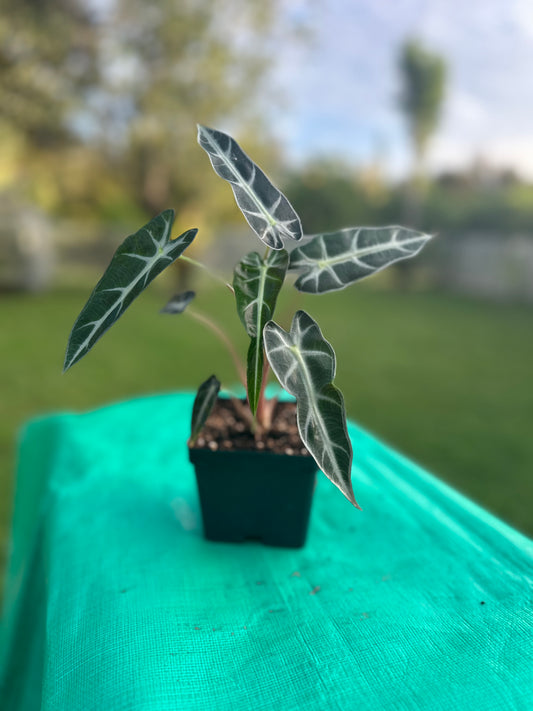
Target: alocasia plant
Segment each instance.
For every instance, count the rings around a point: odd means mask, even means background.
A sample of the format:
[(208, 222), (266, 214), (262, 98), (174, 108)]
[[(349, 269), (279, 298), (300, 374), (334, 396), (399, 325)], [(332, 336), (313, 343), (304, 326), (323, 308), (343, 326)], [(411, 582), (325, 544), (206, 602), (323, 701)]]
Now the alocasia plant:
[[(296, 400), (298, 429), (303, 442), (321, 470), (340, 490), (351, 503), (357, 506), (351, 483), (352, 447), (348, 436), (343, 396), (333, 383), (336, 366), (335, 352), (312, 317), (301, 309), (295, 313), (289, 332), (273, 321), (278, 296), (288, 272), (296, 272), (295, 288), (302, 292), (319, 294), (341, 289), (398, 261), (416, 255), (432, 236), (414, 230), (396, 226), (375, 228), (355, 227), (304, 238), (300, 218), (287, 199), (228, 134), (199, 125), (198, 142), (207, 154), (216, 173), (230, 183), (237, 203), (248, 223), (267, 250), (262, 257), (256, 250), (246, 254), (235, 267), (232, 286), (238, 315), (250, 339), (245, 370), (225, 332), (207, 316), (188, 307), (195, 295), (191, 290), (177, 295), (162, 309), (164, 313), (179, 314), (185, 311), (213, 330), (230, 351), (247, 392), (247, 409), (244, 414), (252, 430), (268, 428), (268, 409), (265, 399), (266, 370), (269, 365), (281, 384)], [(170, 264), (180, 257), (196, 236), (197, 229), (190, 229), (171, 239), (174, 211), (166, 210), (124, 241), (116, 252), (75, 323), (67, 347), (64, 371), (81, 359), (151, 281)], [(199, 388), (193, 408), (190, 444), (194, 444), (218, 396), (220, 383), (213, 374)]]

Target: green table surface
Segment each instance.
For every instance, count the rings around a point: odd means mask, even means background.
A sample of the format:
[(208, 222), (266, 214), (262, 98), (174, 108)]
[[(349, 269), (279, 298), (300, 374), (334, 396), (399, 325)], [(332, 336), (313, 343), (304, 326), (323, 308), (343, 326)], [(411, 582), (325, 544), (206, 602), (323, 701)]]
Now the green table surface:
[(32, 421), (24, 428), (20, 443), (11, 557), (7, 577), (1, 644), (3, 678), (0, 707), (3, 711), (264, 710), (313, 710), (401, 711), (409, 709), (489, 711), (533, 708), (533, 660), (531, 600), (532, 546), (526, 538), (354, 425), (349, 426), (354, 448), (353, 483), (362, 512), (355, 510), (321, 474), (316, 489), (307, 546), (297, 550), (270, 548), (257, 543), (233, 544), (212, 543), (203, 540), (194, 475), (185, 448), (193, 395), (184, 393), (141, 398), (84, 414), (58, 414)]

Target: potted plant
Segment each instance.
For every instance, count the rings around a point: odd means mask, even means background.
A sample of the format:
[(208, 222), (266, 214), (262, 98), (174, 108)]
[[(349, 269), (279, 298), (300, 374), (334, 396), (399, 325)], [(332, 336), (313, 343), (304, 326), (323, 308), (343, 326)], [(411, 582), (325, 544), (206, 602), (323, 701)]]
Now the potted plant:
[[(250, 340), (245, 369), (227, 336), (217, 324), (188, 308), (195, 292), (178, 293), (161, 311), (177, 315), (187, 310), (214, 331), (229, 349), (245, 387), (246, 398), (219, 398), (220, 382), (213, 374), (199, 387), (193, 407), (189, 445), (190, 459), (195, 465), (206, 538), (233, 541), (254, 537), (272, 545), (301, 546), (305, 540), (316, 470), (320, 469), (358, 509), (351, 482), (352, 449), (347, 430), (343, 396), (333, 383), (336, 365), (335, 353), (314, 319), (303, 310), (296, 311), (288, 332), (273, 320), (277, 299), (289, 271), (297, 275), (294, 287), (301, 292), (320, 294), (344, 288), (399, 260), (417, 255), (431, 235), (396, 226), (377, 228), (353, 227), (305, 238), (300, 219), (286, 198), (228, 134), (199, 125), (197, 138), (217, 174), (230, 183), (238, 206), (265, 249), (263, 256), (254, 250), (244, 256), (235, 267), (232, 284), (226, 284), (233, 293), (237, 312)], [(173, 210), (165, 210), (120, 245), (77, 319), (70, 334), (64, 365), (65, 371), (82, 358), (152, 280), (178, 258), (203, 266), (183, 254), (198, 232), (192, 228), (172, 239)], [(269, 368), (295, 401), (282, 403), (264, 396)]]

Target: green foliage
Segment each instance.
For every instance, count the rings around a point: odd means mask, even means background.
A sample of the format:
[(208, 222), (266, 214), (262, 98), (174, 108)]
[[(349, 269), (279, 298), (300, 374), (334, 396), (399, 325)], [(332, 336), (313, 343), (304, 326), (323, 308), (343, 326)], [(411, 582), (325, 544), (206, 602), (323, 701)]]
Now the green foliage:
[[(533, 222), (533, 185), (522, 183), (519, 179), (511, 180), (503, 173), (476, 174), (475, 166), (463, 172), (444, 174), (426, 185), (419, 197), (417, 228), (427, 232), (436, 232), (444, 238), (448, 238), (447, 231), (459, 235), (465, 232), (481, 230), (492, 233), (500, 233), (505, 240), (506, 235), (521, 231), (529, 235)], [(401, 224), (405, 217), (405, 200), (410, 188), (405, 184), (391, 185), (378, 181), (365, 181), (365, 174), (351, 176), (349, 167), (340, 163), (335, 165), (314, 164), (304, 168), (300, 174), (290, 174), (287, 179), (286, 193), (300, 216), (308, 234), (326, 232), (333, 225), (342, 226), (355, 222), (359, 224)]]
[[(295, 40), (297, 29), (281, 26), (278, 0), (267, 3), (227, 0), (222, 10), (217, 0), (197, 0), (193, 2), (126, 0), (94, 3), (81, 0), (5, 0), (0, 7), (0, 64), (3, 70), (0, 91), (0, 169), (4, 185), (8, 181), (15, 191), (53, 214), (92, 220), (131, 219), (134, 214), (144, 221), (173, 203), (194, 213), (198, 204), (207, 205), (216, 219), (227, 214), (215, 190), (206, 188), (201, 157), (186, 139), (192, 121), (231, 121), (245, 131), (261, 114), (261, 103), (270, 97), (264, 80), (270, 68), (273, 36), (279, 41)], [(3, 163), (8, 153), (10, 158), (6, 177)]]
[(190, 245), (196, 235), (196, 229), (189, 230), (173, 240), (170, 235), (174, 217), (174, 210), (167, 210), (156, 217), (134, 234), (126, 238), (115, 253), (106, 271), (92, 293), (74, 325), (68, 343), (64, 367), (65, 371), (84, 356), (125, 311), (132, 302), (158, 274), (179, 257), (186, 247)]
[(351, 503), (358, 507), (354, 495), (351, 482), (352, 449), (347, 430), (343, 395), (332, 383), (335, 376), (336, 365), (334, 349), (323, 336), (317, 323), (305, 311), (296, 311), (289, 333), (271, 321), (266, 324), (264, 334), (267, 356), (272, 368), (283, 387), (296, 398), (299, 433), (303, 442), (325, 475), (335, 484)]
[(408, 120), (416, 152), (419, 158), (423, 156), (429, 138), (435, 129), (438, 121), (444, 95), (446, 76), (446, 65), (442, 57), (427, 50), (417, 41), (411, 40), (404, 45), (400, 59), (400, 68), (403, 79), (403, 91), (400, 104)]
[(266, 323), (273, 318), (276, 302), (287, 272), (289, 257), (287, 250), (271, 251), (264, 260), (257, 252), (248, 253), (235, 267), (233, 285), (235, 292), (237, 311), (240, 318), (250, 339), (250, 344), (247, 357), (247, 383), (248, 399), (252, 413), (256, 413), (262, 386), (264, 362), (263, 351), (263, 330)]
[(289, 173), (286, 182), (286, 193), (300, 216), (308, 234), (323, 232), (355, 222), (359, 224), (370, 224), (383, 220), (381, 195), (375, 195), (367, 189), (357, 175), (353, 176), (353, 169), (342, 163), (333, 163), (315, 162), (305, 166), (299, 173)]
[(266, 93), (264, 80), (270, 64), (269, 43), (277, 22), (280, 0), (264, 3), (251, 3), (246, 0), (227, 0), (222, 9), (218, 0), (196, 0), (192, 3), (167, 0), (149, 4), (143, 0), (117, 0), (111, 7), (100, 35), (108, 54), (107, 61), (117, 71), (108, 73), (100, 88), (105, 98), (104, 109), (96, 112), (94, 124), (100, 128), (96, 138), (114, 152), (121, 145), (120, 176), (147, 214), (154, 214), (173, 202), (180, 205), (214, 204), (212, 189), (206, 189), (200, 156), (188, 140), (191, 121), (218, 122), (229, 119), (241, 126), (248, 124), (261, 112), (257, 105)]
[(434, 229), (439, 225), (439, 231), (448, 230), (458, 233), (482, 230), (488, 232), (501, 233), (503, 239), (508, 235), (518, 231), (530, 233), (533, 220), (533, 186), (523, 184), (509, 185), (499, 184), (491, 185), (475, 184), (465, 176), (454, 184), (439, 181), (429, 186), (422, 202), (420, 219), (427, 228)]
[[(289, 262), (284, 240), (300, 240), (303, 234), (300, 219), (288, 201), (231, 137), (221, 132), (199, 126), (199, 143), (207, 151), (216, 174), (231, 183), (239, 207), (251, 227), (267, 245), (265, 258), (254, 252), (245, 256), (234, 269), (234, 289), (238, 313), (250, 339), (247, 374), (248, 403), (253, 417), (261, 410), (261, 418), (251, 426), (267, 427), (266, 414), (260, 405), (265, 393), (263, 339), (270, 365), (285, 388), (297, 398), (299, 433), (318, 465), (353, 504), (357, 506), (351, 486), (352, 451), (347, 432), (343, 397), (332, 383), (335, 372), (335, 357), (332, 347), (323, 337), (317, 324), (304, 311), (297, 311), (289, 334), (271, 320)], [(103, 333), (117, 320), (127, 307), (160, 272), (182, 254), (195, 237), (197, 229), (190, 230), (174, 240), (170, 239), (174, 211), (167, 210), (121, 244), (77, 320), (70, 336), (65, 363), (65, 370), (86, 354)], [(321, 293), (346, 286), (400, 259), (417, 254), (429, 237), (400, 227), (374, 230), (355, 228), (315, 237), (308, 245), (294, 251), (290, 257), (291, 267), (304, 272), (296, 284), (300, 290)], [(220, 386), (213, 376), (202, 385), (196, 403), (192, 439), (196, 437)], [(187, 292), (176, 297), (162, 310), (168, 313), (182, 313), (195, 294)], [(238, 360), (226, 335), (206, 317), (195, 312), (195, 317), (213, 330), (228, 347), (239, 368)]]
[(76, 0), (62, 0), (58, 2), (37, 2), (33, 0), (4, 0), (0, 14), (0, 64), (2, 68), (2, 81), (0, 85), (0, 125), (9, 126), (24, 137), (33, 150), (56, 147), (72, 140), (72, 133), (68, 124), (68, 116), (80, 106), (86, 91), (99, 81), (97, 62), (97, 24), (86, 3)]
[(191, 421), (191, 428), (190, 445), (193, 446), (211, 411), (216, 401), (221, 385), (220, 381), (213, 374), (199, 386), (194, 402), (193, 407)]
[(316, 294), (324, 293), (341, 289), (375, 273), (400, 260), (412, 257), (418, 253), (432, 236), (405, 228), (395, 226), (382, 228), (347, 228), (333, 233), (316, 235), (310, 242), (292, 251), (290, 259), (290, 269), (301, 273), (294, 284), (299, 291)]
[(277, 250), (283, 249), (285, 239), (300, 241), (303, 233), (300, 219), (285, 196), (275, 187), (260, 168), (247, 156), (234, 139), (222, 132), (198, 125), (198, 142), (209, 156), (213, 168), (219, 176), (230, 183), (238, 206), (251, 228), (267, 247)]

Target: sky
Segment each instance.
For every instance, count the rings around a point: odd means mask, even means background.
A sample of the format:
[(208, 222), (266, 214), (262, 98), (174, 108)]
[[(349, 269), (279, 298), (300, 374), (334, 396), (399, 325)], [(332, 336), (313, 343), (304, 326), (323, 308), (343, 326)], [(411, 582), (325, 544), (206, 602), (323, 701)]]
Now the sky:
[(428, 152), (428, 167), (433, 172), (466, 167), (480, 156), (495, 167), (511, 167), (530, 180), (533, 175), (533, 0), (286, 0), (289, 17), (305, 20), (312, 30), (311, 43), (280, 47), (274, 81), (286, 95), (284, 111), (276, 112), (271, 128), (282, 141), (292, 162), (299, 162), (311, 155), (339, 155), (364, 165), (378, 161), (387, 175), (399, 178), (409, 170), (411, 155), (405, 120), (398, 108), (400, 81), (397, 58), (400, 47), (407, 37), (416, 37), (429, 49), (444, 56), (448, 67), (447, 92), (441, 120)]

